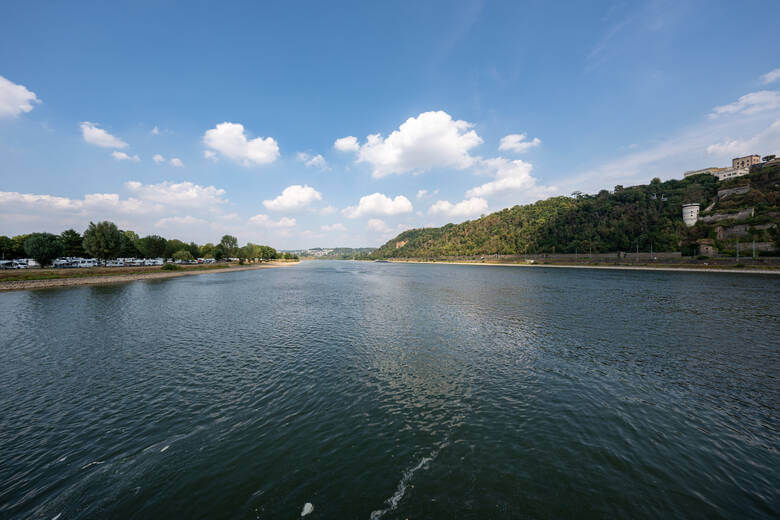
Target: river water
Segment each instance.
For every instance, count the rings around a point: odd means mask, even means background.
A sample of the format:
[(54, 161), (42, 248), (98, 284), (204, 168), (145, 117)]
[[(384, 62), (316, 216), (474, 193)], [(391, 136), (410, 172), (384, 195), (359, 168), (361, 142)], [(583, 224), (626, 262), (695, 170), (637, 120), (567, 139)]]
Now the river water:
[(780, 512), (780, 470), (778, 408), (780, 401), (780, 280), (777, 276), (665, 272), (312, 261), (284, 268), (193, 276), (109, 286), (0, 293), (0, 518), (237, 518), (254, 519), (299, 518), (307, 502), (314, 508), (305, 518), (776, 518)]

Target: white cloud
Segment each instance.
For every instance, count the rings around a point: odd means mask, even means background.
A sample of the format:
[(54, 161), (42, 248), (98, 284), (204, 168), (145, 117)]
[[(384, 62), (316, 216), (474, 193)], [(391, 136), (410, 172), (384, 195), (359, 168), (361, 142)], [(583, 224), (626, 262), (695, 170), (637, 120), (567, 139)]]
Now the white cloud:
[(30, 112), (34, 108), (34, 104), (41, 103), (34, 92), (28, 90), (25, 86), (13, 83), (4, 77), (0, 75), (0, 118), (9, 117), (16, 117), (22, 113)]
[(315, 201), (322, 199), (321, 193), (307, 185), (291, 185), (284, 189), (281, 195), (272, 200), (264, 200), (263, 205), (268, 209), (274, 211), (283, 211), (298, 210), (303, 208)]
[(155, 135), (159, 135), (160, 133), (160, 131), (157, 125), (155, 125), (151, 131), (151, 134)]
[(204, 158), (208, 159), (214, 162), (218, 162), (217, 153), (212, 150), (205, 150), (204, 153)]
[(736, 102), (726, 105), (715, 107), (709, 118), (714, 118), (724, 114), (738, 114), (749, 115), (774, 110), (780, 108), (780, 91), (759, 91), (746, 94), (740, 97)]
[(445, 200), (439, 200), (429, 208), (428, 213), (432, 215), (443, 215), (449, 217), (466, 217), (478, 215), (487, 211), (488, 203), (484, 198), (473, 197), (459, 202), (455, 204)]
[(416, 195), (417, 200), (427, 195), (428, 191), (425, 189), (419, 189)]
[(329, 205), (319, 211), (320, 215), (327, 215), (335, 213), (337, 210), (337, 208), (331, 205)]
[(252, 217), (248, 220), (250, 224), (263, 227), (276, 228), (288, 228), (296, 226), (296, 219), (287, 217), (283, 217), (278, 221), (274, 221), (267, 215), (263, 214), (259, 214)]
[(129, 155), (124, 152), (117, 151), (113, 151), (111, 155), (115, 159), (119, 161), (128, 160), (134, 162), (139, 162), (140, 160), (139, 156), (136, 154), (132, 156)]
[(324, 231), (329, 232), (333, 231), (346, 232), (347, 230), (345, 226), (341, 223), (335, 223), (331, 225), (325, 225), (321, 226), (321, 230)]
[(373, 166), (373, 177), (378, 178), (391, 174), (399, 174), (409, 172), (419, 173), (435, 168), (452, 168), (461, 169), (471, 166), (475, 160), (468, 151), (484, 142), (472, 128), (474, 124), (454, 119), (444, 111), (424, 112), (408, 119), (385, 139), (379, 134), (368, 135), (366, 143), (359, 148), (357, 162), (367, 162)]
[(298, 160), (304, 163), (306, 167), (315, 167), (320, 169), (325, 170), (329, 169), (326, 161), (322, 155), (320, 154), (313, 156), (303, 152), (298, 152), (297, 156)]
[(347, 218), (357, 218), (366, 215), (394, 215), (412, 212), (413, 208), (411, 203), (406, 197), (399, 195), (392, 199), (380, 193), (376, 193), (361, 197), (357, 206), (349, 206), (341, 211)]
[(158, 184), (151, 184), (145, 185), (136, 181), (125, 182), (125, 187), (141, 199), (175, 207), (190, 207), (206, 210), (213, 209), (217, 206), (228, 202), (224, 197), (225, 190), (210, 186), (201, 186), (187, 181), (179, 183), (174, 183), (166, 181)]
[(98, 127), (97, 124), (89, 122), (82, 122), (80, 125), (82, 131), (82, 135), (85, 142), (98, 146), (108, 148), (125, 148), (129, 145), (120, 139), (112, 135), (105, 130)]
[(499, 150), (504, 151), (512, 151), (518, 153), (523, 153), (527, 151), (531, 148), (539, 146), (542, 141), (538, 138), (534, 138), (530, 141), (526, 141), (526, 133), (520, 134), (510, 134), (504, 137), (500, 141)]
[(780, 79), (780, 67), (765, 74), (761, 77), (763, 84), (769, 84), (774, 82)]
[(493, 176), (495, 180), (470, 189), (466, 193), (466, 197), (488, 197), (498, 194), (503, 194), (511, 192), (514, 197), (519, 192), (531, 197), (538, 197), (550, 194), (556, 190), (554, 187), (542, 187), (536, 184), (536, 180), (531, 174), (532, 164), (521, 160), (509, 160), (501, 157), (481, 161), (480, 165), (486, 173)]
[(245, 134), (243, 125), (236, 123), (224, 122), (211, 129), (206, 131), (203, 137), (204, 145), (245, 166), (268, 164), (274, 162), (279, 156), (279, 148), (277, 142), (271, 137), (265, 138), (259, 137), (249, 140)]
[(169, 162), (171, 166), (182, 168), (180, 167), (184, 167), (183, 162), (178, 158), (172, 158)]
[(731, 139), (727, 138), (720, 142), (713, 144), (707, 146), (706, 150), (708, 154), (720, 157), (725, 160), (738, 156), (756, 153), (760, 155), (769, 152), (776, 153), (780, 144), (780, 118), (766, 128), (751, 136), (745, 139)]
[(158, 164), (165, 162), (165, 158), (160, 154), (155, 154), (153, 157), (153, 161)]
[(337, 139), (334, 143), (334, 149), (345, 152), (355, 152), (359, 150), (360, 146), (356, 137), (352, 136), (349, 136)]
[(387, 233), (392, 230), (387, 226), (385, 222), (380, 219), (372, 218), (367, 221), (367, 228), (370, 230), (382, 233)]
[(188, 215), (186, 216), (176, 216), (159, 219), (155, 224), (156, 227), (187, 226), (204, 226), (208, 225), (208, 221)]

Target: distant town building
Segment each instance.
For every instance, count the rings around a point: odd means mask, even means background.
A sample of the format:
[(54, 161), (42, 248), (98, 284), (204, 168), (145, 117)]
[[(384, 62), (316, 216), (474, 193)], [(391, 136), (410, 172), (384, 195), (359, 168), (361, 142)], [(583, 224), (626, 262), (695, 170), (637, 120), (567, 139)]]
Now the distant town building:
[(761, 156), (753, 154), (753, 155), (745, 156), (732, 159), (732, 169), (743, 168), (749, 168), (754, 165), (761, 163)]
[(696, 175), (703, 174), (707, 174), (716, 175), (716, 173), (727, 169), (726, 168), (710, 167), (706, 168), (697, 170), (692, 170), (684, 172), (684, 176), (685, 178)]
[(725, 168), (720, 171), (713, 173), (717, 177), (719, 181), (727, 180), (733, 178), (739, 177), (750, 174), (750, 167), (742, 167), (740, 168)]
[(699, 254), (705, 256), (713, 256), (717, 254), (717, 250), (714, 245), (714, 241), (711, 239), (700, 239), (697, 241), (699, 248)]
[(700, 207), (700, 203), (688, 203), (682, 205), (682, 212), (683, 220), (686, 226), (691, 227), (695, 225), (697, 221)]

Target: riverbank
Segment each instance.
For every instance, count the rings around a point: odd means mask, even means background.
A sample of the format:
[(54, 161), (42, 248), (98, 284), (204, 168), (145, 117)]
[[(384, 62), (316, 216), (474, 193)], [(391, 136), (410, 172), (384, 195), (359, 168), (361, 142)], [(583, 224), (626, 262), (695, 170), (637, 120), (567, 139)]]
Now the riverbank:
[[(297, 265), (298, 262), (280, 261), (273, 261), (259, 264), (241, 265), (236, 264), (222, 265), (205, 265), (181, 266), (181, 270), (165, 271), (158, 267), (99, 268), (66, 270), (58, 269), (44, 269), (22, 274), (18, 271), (12, 271), (0, 272), (0, 292), (4, 291), (63, 287), (123, 283), (140, 280), (151, 280), (193, 275), (243, 271)], [(24, 276), (30, 279), (15, 279)]]
[(389, 259), (390, 263), (440, 264), (455, 265), (486, 266), (524, 267), (535, 268), (568, 268), (591, 269), (622, 270), (663, 271), (692, 272), (736, 273), (749, 274), (780, 274), (780, 268), (772, 266), (768, 267), (740, 267), (718, 266), (689, 264), (683, 265), (622, 265), (618, 264), (612, 265), (561, 263), (515, 263), (482, 261), (478, 262), (454, 261), (443, 261), (407, 260)]

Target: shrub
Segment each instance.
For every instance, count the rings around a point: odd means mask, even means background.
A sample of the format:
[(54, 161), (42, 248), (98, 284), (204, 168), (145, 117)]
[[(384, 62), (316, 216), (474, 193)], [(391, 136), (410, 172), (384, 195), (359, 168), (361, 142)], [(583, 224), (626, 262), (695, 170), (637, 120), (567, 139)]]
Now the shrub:
[(172, 271), (181, 270), (180, 266), (172, 263), (167, 263), (163, 265), (161, 269), (165, 271)]

